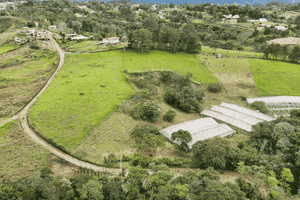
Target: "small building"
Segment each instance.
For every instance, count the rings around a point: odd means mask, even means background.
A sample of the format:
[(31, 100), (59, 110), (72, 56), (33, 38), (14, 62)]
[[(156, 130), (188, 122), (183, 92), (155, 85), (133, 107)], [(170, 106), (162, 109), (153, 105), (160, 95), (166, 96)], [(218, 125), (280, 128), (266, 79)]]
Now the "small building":
[(111, 44), (116, 44), (120, 42), (119, 37), (111, 37), (107, 38), (104, 38), (102, 42), (104, 45)]
[(216, 58), (222, 58), (222, 54), (216, 54)]
[(57, 28), (57, 26), (55, 25), (51, 25), (47, 28), (50, 30), (58, 29)]
[(267, 22), (269, 21), (265, 18), (261, 18), (257, 21), (261, 23)]
[(289, 29), (283, 26), (275, 26), (275, 30), (276, 29), (280, 31), (285, 31)]
[(42, 40), (46, 40), (50, 39), (48, 32), (38, 31), (36, 33), (36, 38)]
[(15, 42), (19, 44), (20, 42), (21, 44), (23, 40), (20, 38), (16, 37), (14, 40)]
[(76, 37), (78, 35), (74, 33), (75, 34), (66, 34), (65, 37), (68, 38)]
[(82, 35), (78, 35), (78, 36), (71, 37), (71, 40), (86, 40), (90, 38)]
[(236, 15), (232, 16), (232, 19), (239, 19), (241, 17), (239, 15)]

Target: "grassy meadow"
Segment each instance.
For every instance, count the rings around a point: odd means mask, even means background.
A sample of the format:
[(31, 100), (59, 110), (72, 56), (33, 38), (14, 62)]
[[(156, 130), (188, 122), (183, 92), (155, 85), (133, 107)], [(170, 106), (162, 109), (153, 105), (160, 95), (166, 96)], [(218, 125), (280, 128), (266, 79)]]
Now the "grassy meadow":
[(30, 111), (30, 120), (38, 131), (46, 136), (51, 138), (68, 149), (71, 150), (77, 146), (90, 132), (125, 100), (133, 93), (133, 89), (122, 72), (122, 58), (119, 52), (107, 52), (96, 54), (71, 54), (71, 61), (67, 55), (65, 64), (59, 74), (51, 85), (36, 103)]
[(173, 54), (168, 52), (158, 51), (150, 51), (147, 53), (140, 53), (132, 51), (127, 51), (125, 55), (125, 69), (129, 72), (146, 71), (150, 71), (169, 70), (178, 72), (180, 74), (184, 75), (189, 72), (193, 74), (193, 81), (200, 83), (212, 83), (217, 82), (217, 79), (203, 66), (199, 60), (196, 55), (192, 54), (182, 53), (177, 53)]
[(258, 89), (258, 94), (261, 96), (283, 95), (300, 96), (300, 65), (283, 62), (268, 60), (262, 60), (248, 59), (250, 64), (252, 73)]
[(202, 46), (201, 49), (201, 53), (209, 53), (211, 54), (216, 52), (218, 54), (222, 54), (223, 56), (223, 57), (228, 55), (230, 57), (250, 57), (261, 58), (263, 57), (263, 53), (250, 52), (246, 51), (229, 50), (217, 48), (215, 52), (215, 49), (207, 46)]
[(19, 47), (16, 45), (1, 45), (0, 48), (0, 54), (2, 54), (17, 48)]
[(22, 130), (18, 121), (13, 121), (8, 123), (0, 128), (0, 155), (1, 159), (0, 172), (0, 179), (3, 178), (7, 180), (15, 180), (22, 177), (31, 176), (39, 176), (41, 170), (44, 166), (48, 165), (48, 160), (50, 153), (42, 147), (31, 140)]
[(53, 51), (45, 51), (23, 50), (25, 51), (20, 50), (13, 58), (12, 52), (5, 54), (0, 55), (1, 60), (0, 63), (0, 118), (6, 117), (12, 114), (11, 106), (13, 107), (15, 112), (19, 111), (39, 90), (42, 86), (41, 81), (41, 77), (43, 80), (43, 85), (48, 78), (56, 67), (57, 65), (57, 53)]
[(199, 54), (198, 56), (201, 61), (204, 62), (206, 66), (217, 79), (221, 82), (225, 89), (227, 94), (230, 98), (243, 96), (248, 97), (252, 97), (257, 96), (257, 92), (256, 88), (255, 83), (251, 74), (251, 71), (248, 59), (244, 58), (240, 58), (228, 57), (217, 58), (211, 55), (205, 55)]

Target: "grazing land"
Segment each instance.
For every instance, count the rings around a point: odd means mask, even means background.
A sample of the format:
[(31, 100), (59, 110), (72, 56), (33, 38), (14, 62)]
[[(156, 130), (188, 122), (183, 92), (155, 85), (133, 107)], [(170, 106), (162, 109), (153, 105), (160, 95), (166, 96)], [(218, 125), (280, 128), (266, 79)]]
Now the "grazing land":
[(38, 176), (41, 169), (48, 164), (48, 160), (50, 153), (42, 147), (31, 140), (22, 130), (18, 121), (13, 121), (8, 123), (0, 128), (0, 153), (1, 161), (0, 170), (1, 178), (8, 180), (14, 180), (22, 177), (31, 176)]
[(93, 53), (106, 51), (116, 49), (122, 48), (123, 46), (123, 44), (121, 43), (116, 45), (110, 46), (101, 45), (100, 43), (102, 42), (98, 41), (93, 41), (89, 40), (87, 41), (70, 41), (64, 44), (62, 43), (60, 44), (62, 48), (66, 49), (68, 52), (77, 53), (89, 53), (93, 52)]
[(145, 71), (150, 71), (169, 70), (178, 72), (180, 74), (184, 75), (189, 72), (193, 74), (193, 81), (200, 83), (212, 83), (217, 82), (217, 79), (211, 75), (211, 74), (201, 63), (197, 57), (193, 54), (181, 53), (177, 53), (173, 54), (168, 52), (158, 51), (150, 51), (147, 53), (140, 53), (132, 51), (127, 51), (125, 58), (125, 69), (130, 72)]
[(30, 112), (30, 120), (38, 131), (46, 136), (55, 140), (58, 144), (62, 145), (71, 150), (83, 140), (90, 132), (125, 100), (132, 94), (133, 89), (122, 72), (122, 58), (119, 52), (107, 52), (98, 54), (72, 54), (71, 60), (67, 57), (66, 62), (62, 70), (48, 89), (32, 108)]
[(275, 43), (275, 44), (286, 45), (299, 45), (300, 43), (300, 38), (292, 37), (288, 37), (286, 38), (280, 38), (268, 41), (268, 44)]
[(217, 58), (214, 56), (205, 55), (199, 54), (199, 57), (202, 62), (205, 62), (206, 67), (211, 71), (214, 76), (218, 78), (218, 79), (223, 85), (226, 91), (227, 95), (231, 98), (235, 97), (248, 96), (257, 96), (257, 92), (256, 88), (255, 83), (251, 74), (250, 64), (246, 58), (241, 58), (227, 57)]
[(11, 52), (0, 55), (1, 60), (0, 63), (0, 94), (1, 92), (0, 101), (0, 118), (10, 116), (12, 113), (12, 107), (15, 113), (21, 109), (39, 90), (51, 74), (56, 67), (57, 59), (57, 53), (53, 51), (37, 51), (24, 48), (16, 51), (18, 51), (14, 57), (13, 52)]
[(17, 48), (19, 46), (13, 45), (1, 45), (0, 48), (0, 54), (2, 54)]
[(213, 53), (222, 54), (223, 58), (224, 56), (235, 57), (250, 57), (261, 58), (263, 57), (263, 53), (250, 52), (246, 51), (229, 50), (217, 48), (216, 49), (206, 46), (202, 46), (201, 49), (201, 53), (208, 53), (212, 54)]
[(254, 79), (257, 86), (259, 95), (262, 96), (283, 95), (300, 96), (300, 69), (299, 65), (283, 62), (267, 60), (259, 60), (249, 59), (249, 61)]

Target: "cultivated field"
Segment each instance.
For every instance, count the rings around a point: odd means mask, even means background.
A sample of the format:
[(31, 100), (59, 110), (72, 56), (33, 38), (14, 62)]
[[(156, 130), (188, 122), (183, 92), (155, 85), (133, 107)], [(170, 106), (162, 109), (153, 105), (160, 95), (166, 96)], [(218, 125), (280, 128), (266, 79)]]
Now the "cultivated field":
[(284, 95), (291, 95), (300, 96), (300, 65), (283, 62), (267, 60), (259, 60), (249, 59), (250, 64), (252, 73), (257, 86), (259, 95), (261, 96)]
[[(6, 117), (12, 115), (12, 106), (15, 113), (21, 109), (38, 91), (42, 86), (56, 67), (57, 59), (57, 53), (52, 51), (37, 51), (24, 48), (11, 52), (0, 55), (0, 94), (1, 92), (0, 101), (0, 118)], [(17, 55), (13, 55), (15, 51)]]
[(125, 100), (132, 94), (133, 90), (130, 84), (126, 80), (125, 76), (122, 72), (122, 58), (119, 52), (107, 52), (98, 54), (72, 54), (71, 61), (67, 55), (65, 64), (59, 74), (51, 85), (32, 108), (30, 112), (30, 120), (33, 124), (35, 128), (48, 137), (52, 138), (58, 143), (66, 147), (71, 150), (77, 146), (90, 132)]
[(14, 180), (22, 177), (31, 176), (39, 176), (40, 170), (48, 164), (48, 160), (50, 153), (42, 147), (31, 140), (22, 130), (18, 121), (14, 121), (0, 127), (0, 155), (1, 159), (0, 172), (0, 179), (2, 178), (10, 180)]
[(300, 38), (293, 37), (289, 37), (287, 38), (280, 38), (268, 41), (267, 43), (269, 44), (273, 43), (283, 45), (299, 45), (300, 43)]
[(160, 51), (151, 51), (147, 53), (139, 53), (131, 51), (127, 51), (125, 58), (125, 69), (130, 72), (145, 71), (151, 71), (168, 70), (175, 71), (183, 75), (187, 74), (189, 72), (194, 75), (193, 80), (199, 83), (212, 83), (217, 82), (217, 79), (211, 75), (211, 73), (203, 66), (199, 60), (194, 54), (180, 53), (173, 54), (171, 53)]

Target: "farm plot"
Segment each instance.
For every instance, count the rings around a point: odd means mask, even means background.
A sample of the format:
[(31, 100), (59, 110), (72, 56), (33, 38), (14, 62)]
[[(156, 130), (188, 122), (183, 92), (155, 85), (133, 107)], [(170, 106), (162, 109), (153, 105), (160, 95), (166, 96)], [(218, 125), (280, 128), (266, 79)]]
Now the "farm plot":
[(259, 95), (264, 96), (282, 95), (299, 96), (300, 94), (300, 65), (283, 62), (267, 60), (259, 60), (249, 59), (250, 64), (252, 73), (257, 86)]
[(61, 145), (65, 146), (68, 150), (72, 150), (77, 145), (102, 121), (112, 112), (125, 100), (132, 94), (133, 89), (122, 72), (122, 58), (119, 52), (107, 52), (99, 54), (73, 54), (71, 58), (67, 57), (66, 62), (61, 71), (52, 84), (31, 109), (30, 114), (30, 120), (34, 127), (42, 134), (52, 139)]
[(0, 68), (0, 118), (7, 117), (11, 115), (13, 109), (15, 113), (21, 109), (38, 91), (42, 86), (51, 74), (56, 67), (57, 59), (57, 53), (52, 51), (40, 51), (26, 50), (22, 51), (17, 50), (18, 52), (17, 56), (14, 57), (8, 53), (6, 53), (10, 55), (3, 54), (1, 55)]
[(33, 143), (29, 137), (23, 132), (18, 121), (14, 121), (9, 123), (8, 123), (0, 128), (0, 153), (1, 161), (0, 170), (1, 178), (4, 178), (8, 180), (13, 180), (28, 176), (38, 176), (41, 169), (48, 164), (48, 160), (50, 153), (38, 144)]
[(173, 54), (171, 53), (160, 51), (151, 51), (147, 53), (139, 53), (131, 51), (127, 51), (125, 58), (125, 69), (130, 72), (145, 71), (151, 71), (168, 70), (175, 71), (183, 75), (187, 74), (189, 72), (193, 74), (193, 81), (200, 83), (212, 83), (217, 82), (217, 79), (211, 75), (211, 74), (201, 63), (194, 54), (180, 53)]
[(205, 63), (206, 66), (211, 72), (223, 85), (229, 97), (235, 97), (246, 96), (244, 97), (253, 96), (251, 97), (257, 96), (257, 92), (256, 88), (255, 83), (251, 74), (250, 66), (248, 60), (243, 58), (236, 58), (232, 57), (226, 58), (217, 58), (214, 56), (205, 55), (199, 54), (199, 59), (200, 57), (201, 62)]

